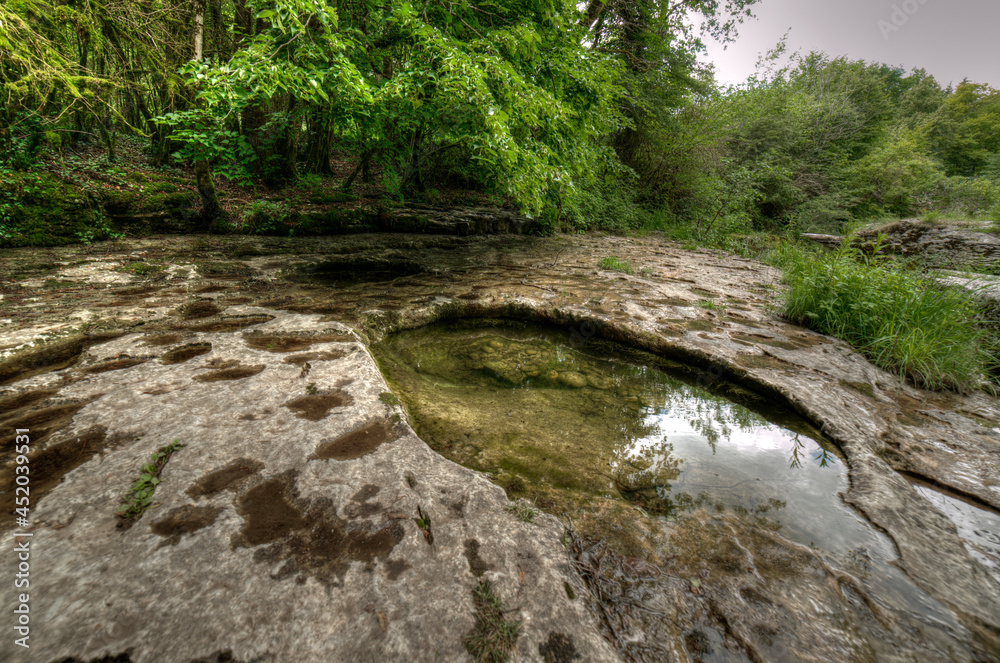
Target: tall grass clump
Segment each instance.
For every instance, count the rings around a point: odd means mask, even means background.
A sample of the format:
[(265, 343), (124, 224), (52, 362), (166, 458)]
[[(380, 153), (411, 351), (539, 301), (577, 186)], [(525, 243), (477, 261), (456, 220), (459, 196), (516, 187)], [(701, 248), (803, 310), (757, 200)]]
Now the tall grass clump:
[(851, 247), (849, 237), (837, 251), (824, 254), (793, 247), (778, 252), (774, 260), (783, 268), (788, 289), (784, 299), (783, 314), (792, 321), (846, 341), (865, 355), (876, 365), (927, 389), (967, 392), (981, 388), (990, 370), (996, 367), (997, 340), (994, 333), (980, 325), (977, 318), (980, 307), (971, 293), (956, 287), (944, 287), (935, 283), (931, 277), (908, 271), (897, 262), (877, 259), (878, 245), (870, 255)]

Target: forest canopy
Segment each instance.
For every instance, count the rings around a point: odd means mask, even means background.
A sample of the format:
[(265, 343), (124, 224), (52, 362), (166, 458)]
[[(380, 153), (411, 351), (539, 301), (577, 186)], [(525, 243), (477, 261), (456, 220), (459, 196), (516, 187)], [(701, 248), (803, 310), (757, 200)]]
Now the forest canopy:
[(408, 197), (430, 189), (465, 188), (497, 196), (557, 227), (628, 229), (648, 223), (685, 224), (704, 234), (757, 228), (838, 231), (854, 220), (942, 211), (978, 216), (1000, 214), (1000, 92), (969, 80), (946, 88), (925, 72), (816, 53), (795, 55), (783, 69), (764, 69), (739, 87), (720, 87), (701, 57), (703, 37), (732, 39), (757, 0), (456, 0), (418, 1), (382, 0), (9, 0), (0, 6), (0, 162), (8, 169), (31, 170), (43, 151), (96, 143), (114, 162), (120, 140), (142, 141), (153, 165), (188, 167), (196, 178), (205, 216), (220, 214), (213, 181), (272, 186), (312, 176), (331, 177), (334, 159), (351, 163), (342, 188), (377, 179), (388, 197)]

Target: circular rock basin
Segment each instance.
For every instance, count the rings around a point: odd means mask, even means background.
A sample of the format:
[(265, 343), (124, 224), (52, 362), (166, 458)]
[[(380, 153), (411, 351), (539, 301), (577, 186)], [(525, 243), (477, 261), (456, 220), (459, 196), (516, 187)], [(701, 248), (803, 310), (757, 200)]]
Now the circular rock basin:
[(841, 500), (850, 480), (844, 456), (809, 423), (754, 390), (720, 381), (718, 370), (691, 367), (569, 331), (496, 319), (444, 322), (390, 335), (371, 348), (396, 395), (403, 401), (418, 434), (435, 450), (456, 462), (488, 474), (513, 499), (523, 500), (515, 512), (529, 519), (537, 508), (560, 516), (575, 533), (567, 543), (578, 570), (589, 583), (608, 637), (628, 660), (973, 660), (984, 647), (951, 610), (928, 595), (893, 565), (895, 544)]

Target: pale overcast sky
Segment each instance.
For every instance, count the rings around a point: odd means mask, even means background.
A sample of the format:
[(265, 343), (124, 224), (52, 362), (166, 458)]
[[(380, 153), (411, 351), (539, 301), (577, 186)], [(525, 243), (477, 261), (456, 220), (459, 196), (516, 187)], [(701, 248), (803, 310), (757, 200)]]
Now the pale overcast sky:
[(709, 51), (708, 59), (716, 64), (716, 79), (722, 83), (740, 83), (753, 72), (759, 54), (773, 48), (785, 32), (789, 30), (788, 51), (822, 51), (831, 56), (845, 55), (851, 58), (903, 66), (908, 69), (924, 68), (943, 85), (959, 83), (964, 78), (1000, 89), (1000, 0), (761, 0), (754, 12), (757, 17), (741, 25), (739, 38), (725, 50), (710, 37), (706, 41)]

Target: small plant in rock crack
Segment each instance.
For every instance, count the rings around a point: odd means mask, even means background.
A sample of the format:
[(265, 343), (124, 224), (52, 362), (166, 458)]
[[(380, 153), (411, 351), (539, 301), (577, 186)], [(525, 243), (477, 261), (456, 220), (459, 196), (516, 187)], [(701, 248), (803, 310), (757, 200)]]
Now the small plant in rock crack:
[(183, 446), (178, 439), (174, 442), (161, 448), (153, 454), (150, 461), (142, 466), (140, 476), (131, 486), (123, 504), (117, 511), (120, 527), (128, 527), (141, 518), (146, 509), (152, 506), (153, 496), (157, 486), (161, 482), (159, 475), (172, 454)]
[(725, 303), (717, 302), (708, 299), (698, 300), (698, 306), (705, 309), (715, 311), (721, 313), (725, 313), (727, 309), (727, 305)]
[(633, 274), (634, 270), (630, 262), (625, 260), (621, 260), (612, 256), (608, 256), (599, 260), (598, 267), (603, 269), (616, 271), (627, 274)]
[(535, 518), (540, 512), (530, 501), (520, 499), (504, 507), (507, 511), (526, 523), (533, 523)]
[(418, 527), (422, 532), (428, 544), (433, 544), (433, 535), (431, 529), (431, 520), (429, 516), (423, 512), (419, 505), (417, 508), (418, 517), (414, 519)]
[(490, 582), (484, 580), (473, 590), (476, 624), (475, 628), (463, 639), (466, 649), (477, 663), (504, 663), (509, 660), (514, 649), (523, 624), (522, 620), (508, 620), (505, 615), (511, 611), (496, 594)]

